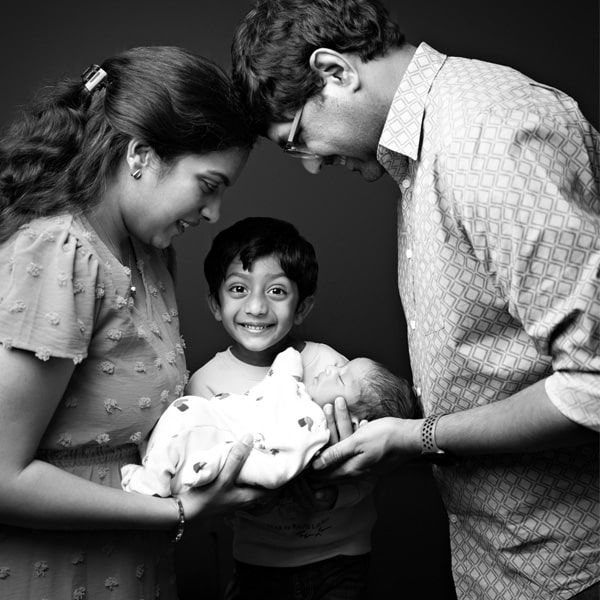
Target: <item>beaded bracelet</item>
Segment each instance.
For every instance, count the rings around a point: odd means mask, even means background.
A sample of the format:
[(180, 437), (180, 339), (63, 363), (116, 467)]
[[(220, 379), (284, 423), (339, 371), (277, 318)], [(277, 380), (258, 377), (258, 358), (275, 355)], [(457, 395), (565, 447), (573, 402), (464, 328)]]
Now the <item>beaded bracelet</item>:
[(185, 515), (184, 508), (182, 502), (179, 497), (173, 495), (173, 499), (176, 501), (178, 509), (178, 518), (177, 527), (172, 542), (175, 543), (179, 541), (182, 537), (184, 532), (185, 524)]

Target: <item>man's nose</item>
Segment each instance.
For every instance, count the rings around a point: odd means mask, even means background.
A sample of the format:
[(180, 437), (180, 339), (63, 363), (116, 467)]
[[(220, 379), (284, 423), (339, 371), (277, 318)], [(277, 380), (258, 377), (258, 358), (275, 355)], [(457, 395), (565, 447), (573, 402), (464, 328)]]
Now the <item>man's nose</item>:
[(302, 159), (303, 166), (305, 170), (312, 174), (318, 174), (323, 166), (324, 162), (323, 158), (319, 157), (317, 158)]

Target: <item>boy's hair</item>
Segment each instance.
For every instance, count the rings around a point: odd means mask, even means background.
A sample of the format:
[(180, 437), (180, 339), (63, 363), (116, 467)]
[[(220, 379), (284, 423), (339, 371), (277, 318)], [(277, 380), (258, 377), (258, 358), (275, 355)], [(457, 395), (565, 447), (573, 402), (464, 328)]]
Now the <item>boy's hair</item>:
[(390, 20), (384, 6), (377, 0), (257, 0), (238, 27), (232, 43), (232, 79), (249, 105), (249, 110), (255, 119), (258, 130), (264, 135), (270, 122), (284, 122), (310, 98), (316, 95), (323, 86), (322, 80), (310, 67), (309, 60), (313, 51), (321, 47), (326, 47), (341, 53), (356, 54), (365, 62), (385, 55), (390, 49), (401, 46), (405, 38), (396, 24)]
[(362, 381), (359, 400), (352, 406), (352, 414), (361, 419), (371, 420), (384, 417), (394, 417), (407, 419), (418, 418), (421, 414), (420, 407), (408, 381), (395, 375), (376, 361), (372, 361), (373, 365)]
[(318, 265), (314, 248), (306, 239), (301, 236), (295, 226), (288, 222), (270, 217), (248, 217), (219, 232), (215, 237), (204, 263), (204, 273), (209, 286), (210, 295), (219, 303), (219, 289), (225, 279), (227, 270), (231, 263), (238, 257), (245, 270), (250, 270), (255, 260), (271, 256), (277, 258), (285, 275), (297, 285), (299, 294), (299, 303), (316, 292), (318, 277)]

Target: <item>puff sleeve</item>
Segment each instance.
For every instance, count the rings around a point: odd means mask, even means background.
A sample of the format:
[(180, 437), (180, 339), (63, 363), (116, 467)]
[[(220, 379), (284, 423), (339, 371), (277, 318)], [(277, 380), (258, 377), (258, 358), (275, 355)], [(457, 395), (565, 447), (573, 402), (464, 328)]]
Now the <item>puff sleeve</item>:
[(72, 359), (76, 364), (85, 359), (94, 327), (94, 319), (99, 292), (98, 280), (99, 262), (85, 241), (77, 237), (70, 226), (72, 219), (66, 216), (63, 220), (50, 219), (37, 221), (23, 228), (0, 249), (0, 342), (6, 347), (12, 347), (34, 352), (39, 359), (44, 360), (54, 357)]

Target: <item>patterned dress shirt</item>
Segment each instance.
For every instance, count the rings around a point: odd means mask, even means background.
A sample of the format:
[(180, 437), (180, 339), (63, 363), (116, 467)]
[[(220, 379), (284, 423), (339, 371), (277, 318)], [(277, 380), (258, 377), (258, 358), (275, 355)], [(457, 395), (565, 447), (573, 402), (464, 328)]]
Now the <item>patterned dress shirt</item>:
[[(417, 50), (396, 92), (380, 141), (377, 158), (399, 185), (401, 194), (398, 211), (399, 288), (408, 326), (408, 337), (415, 387), (426, 415), (462, 411), (506, 398), (539, 381), (557, 408), (572, 421), (600, 431), (600, 259), (599, 138), (571, 98), (553, 88), (536, 83), (512, 69), (475, 60), (448, 57), (423, 44)], [(457, 466), (434, 468), (448, 513), (455, 584), (460, 600), (567, 599), (600, 580), (600, 531), (597, 444), (534, 453), (481, 456), (462, 459)]]

